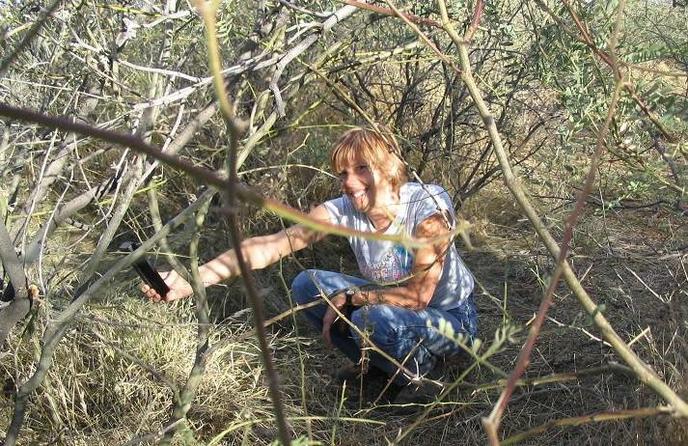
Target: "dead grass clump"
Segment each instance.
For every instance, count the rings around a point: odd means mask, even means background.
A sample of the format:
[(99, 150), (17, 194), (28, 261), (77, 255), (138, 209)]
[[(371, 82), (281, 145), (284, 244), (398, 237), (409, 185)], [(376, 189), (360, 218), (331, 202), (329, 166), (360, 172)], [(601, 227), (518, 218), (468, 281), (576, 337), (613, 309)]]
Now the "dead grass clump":
[[(169, 384), (179, 389), (186, 382), (196, 350), (196, 331), (190, 304), (170, 306), (153, 305), (125, 295), (114, 295), (87, 309), (61, 342), (50, 370), (41, 389), (32, 397), (21, 438), (27, 444), (123, 444), (132, 439), (163, 429), (172, 410), (174, 392)], [(237, 339), (247, 328), (244, 323), (233, 326), (226, 324), (212, 327), (212, 350), (203, 379), (188, 418), (197, 441), (202, 444), (229, 427), (236, 426), (224, 436), (226, 442), (241, 437), (251, 444), (267, 444), (275, 437), (270, 434), (273, 419), (272, 408), (262, 376), (262, 368), (258, 347), (251, 342)], [(5, 382), (23, 383), (32, 371), (32, 364), (39, 353), (38, 342), (12, 338), (13, 352), (0, 359), (0, 372)], [(1, 404), (0, 417), (4, 425), (8, 426), (13, 404)], [(298, 414), (299, 408), (288, 407), (289, 415)], [(279, 341), (272, 337), (272, 347), (278, 348)]]

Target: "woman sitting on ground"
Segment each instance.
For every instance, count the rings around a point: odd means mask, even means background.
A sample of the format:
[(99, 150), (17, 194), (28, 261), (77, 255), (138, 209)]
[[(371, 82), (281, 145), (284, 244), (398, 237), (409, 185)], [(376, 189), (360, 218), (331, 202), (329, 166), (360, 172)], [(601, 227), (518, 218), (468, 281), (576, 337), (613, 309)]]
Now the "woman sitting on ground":
[[(361, 348), (371, 343), (404, 366), (403, 371), (374, 350), (369, 348), (370, 370), (383, 371), (398, 386), (430, 371), (441, 361), (461, 353), (461, 348), (434, 329), (444, 319), (456, 333), (464, 333), (469, 343), (476, 334), (477, 317), (473, 296), (473, 277), (460, 258), (451, 236), (455, 221), (453, 206), (446, 191), (439, 186), (407, 182), (404, 164), (399, 157), (399, 147), (391, 134), (356, 127), (343, 134), (331, 152), (331, 167), (340, 180), (342, 196), (315, 207), (309, 214), (311, 218), (360, 231), (381, 234), (400, 234), (428, 241), (410, 252), (396, 242), (348, 237), (363, 278), (323, 270), (306, 270), (297, 275), (292, 284), (293, 298), (301, 305), (320, 299), (321, 304), (304, 309), (307, 317), (322, 333), (326, 342), (337, 347), (356, 365), (361, 359)], [(251, 269), (261, 269), (323, 238), (326, 234), (314, 232), (300, 224), (271, 235), (254, 237), (241, 242), (241, 251)], [(241, 274), (232, 248), (200, 267), (200, 275), (206, 287)], [(160, 296), (150, 287), (142, 285), (142, 291), (154, 301), (171, 301), (189, 296), (193, 292), (190, 284), (173, 271), (164, 276), (170, 290), (166, 296)], [(332, 329), (338, 315), (332, 307), (349, 316), (352, 326), (337, 324), (338, 329)]]

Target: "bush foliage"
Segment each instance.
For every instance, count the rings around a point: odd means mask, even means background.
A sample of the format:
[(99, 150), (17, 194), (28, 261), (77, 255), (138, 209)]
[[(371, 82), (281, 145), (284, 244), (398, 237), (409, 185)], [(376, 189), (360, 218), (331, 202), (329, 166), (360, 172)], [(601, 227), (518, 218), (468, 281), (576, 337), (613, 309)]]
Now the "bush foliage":
[[(208, 63), (206, 26), (191, 2), (100, 1), (0, 1), (2, 136), (0, 143), (0, 205), (4, 296), (0, 308), (0, 379), (4, 384), (0, 429), (9, 444), (151, 444), (271, 444), (279, 435), (245, 291), (236, 281), (208, 290), (208, 310), (196, 300), (161, 307), (142, 301), (118, 247), (123, 240), (146, 241), (191, 205), (209, 210), (201, 227), (188, 218), (148, 250), (160, 264), (206, 261), (230, 246), (225, 196), (208, 197), (206, 178), (188, 175), (108, 139), (8, 115), (7, 105), (130, 136), (200, 167), (223, 173), (228, 169), (231, 135), (218, 108)], [(573, 229), (568, 261), (598, 306), (593, 315), (581, 308), (571, 290), (559, 285), (528, 369), (504, 416), (500, 433), (509, 442), (537, 436), (536, 443), (683, 443), (688, 435), (683, 421), (666, 415), (665, 401), (634, 377), (593, 323), (596, 311), (607, 317), (625, 342), (681, 397), (688, 397), (687, 333), (688, 93), (688, 8), (665, 1), (508, 1), (486, 2), (469, 48), (470, 67), (518, 179), (555, 240), (562, 242), (568, 218), (580, 193), (586, 205)], [(302, 267), (356, 271), (345, 241), (334, 237), (254, 275), (269, 316), (288, 315), (269, 325), (269, 344), (276, 366), (294, 444), (413, 444), (486, 443), (481, 421), (497, 401), (556, 265), (507, 188), (492, 136), (461, 69), (456, 44), (440, 26), (440, 7), (433, 2), (368, 2), (376, 11), (332, 1), (217, 1), (217, 35), (229, 98), (246, 127), (237, 147), (239, 180), (254, 190), (302, 211), (337, 194), (339, 185), (328, 171), (328, 150), (338, 135), (350, 126), (381, 122), (395, 131), (410, 169), (423, 181), (443, 184), (453, 197), (459, 216), (471, 223), (470, 244), (458, 241), (477, 279), (481, 345), (474, 345), (469, 363), (445, 369), (443, 398), (410, 414), (349, 407), (350, 392), (333, 385), (326, 372), (341, 362), (290, 309), (289, 282)], [(269, 233), (291, 223), (258, 206), (242, 203), (236, 210), (245, 236)], [(478, 1), (455, 1), (448, 5), (449, 18), (460, 34), (469, 31)], [(28, 287), (9, 284), (13, 264), (19, 265)], [(611, 422), (574, 421), (595, 413), (613, 413)], [(623, 88), (609, 123), (605, 123), (617, 84)], [(396, 8), (408, 14), (419, 33), (391, 12)], [(591, 190), (583, 187), (590, 169), (598, 176)], [(20, 308), (21, 292), (32, 296), (30, 307)], [(595, 147), (608, 128), (598, 160)]]

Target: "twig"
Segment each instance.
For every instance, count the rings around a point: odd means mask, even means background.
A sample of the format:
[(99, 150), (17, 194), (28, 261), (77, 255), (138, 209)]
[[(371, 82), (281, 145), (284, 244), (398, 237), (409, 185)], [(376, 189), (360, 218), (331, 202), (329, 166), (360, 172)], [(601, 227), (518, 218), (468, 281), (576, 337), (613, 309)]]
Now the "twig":
[(392, 4), (390, 0), (384, 0), (387, 4), (397, 17), (398, 17), (408, 25), (419, 37), (443, 62), (452, 67), (457, 74), (461, 74), (461, 70), (448, 56), (438, 49), (436, 45), (430, 40), (428, 36), (424, 33)]
[(115, 350), (119, 354), (137, 365), (147, 371), (156, 379), (160, 382), (166, 385), (175, 393), (178, 391), (175, 383), (162, 373), (143, 361), (139, 358), (120, 348), (114, 343), (109, 341), (102, 335), (98, 331), (94, 329), (93, 334), (104, 344)]
[(633, 418), (637, 418), (671, 414), (671, 408), (664, 406), (653, 408), (645, 408), (607, 412), (603, 412), (594, 414), (560, 419), (549, 422), (523, 432), (513, 435), (507, 438), (500, 443), (503, 446), (515, 444), (520, 442), (537, 434), (544, 432), (552, 427), (571, 426), (579, 426), (584, 424), (608, 421), (616, 421)]
[[(500, 350), (505, 339), (500, 342), (496, 340), (483, 354), (479, 356), (468, 346), (456, 339), (454, 341), (466, 352), (472, 355), (474, 360), (469, 366), (465, 368), (456, 380), (445, 387), (441, 393), (436, 397), (435, 401), (440, 402), (463, 383), (466, 376), (475, 368), (482, 364), (488, 363), (488, 359)], [(395, 444), (399, 444), (429, 417), (429, 414), (434, 410), (434, 405), (429, 405), (422, 414), (415, 419), (412, 423), (401, 430), (395, 439)]]
[[(556, 373), (544, 376), (540, 376), (531, 378), (521, 378), (514, 385), (518, 387), (534, 387), (549, 384), (579, 380), (584, 377), (603, 374), (609, 372), (618, 373), (626, 375), (634, 375), (631, 369), (620, 364), (613, 362), (603, 366), (580, 370), (572, 372)], [(474, 388), (473, 392), (487, 391), (493, 389), (503, 388), (508, 384), (508, 379), (501, 379), (493, 383), (484, 385), (470, 385)]]
[(484, 9), (484, 0), (477, 0), (476, 4), (474, 8), (473, 15), (471, 22), (468, 29), (465, 34), (464, 39), (465, 41), (469, 42), (473, 40), (474, 35), (478, 28)]
[[(229, 226), (232, 243), (235, 247), (236, 258), (253, 312), (257, 335), (268, 380), (268, 384), (275, 414), (281, 444), (287, 446), (291, 444), (291, 436), (288, 429), (279, 387), (279, 377), (275, 369), (267, 340), (264, 324), (265, 319), (263, 305), (258, 295), (252, 272), (246, 263), (241, 248), (241, 235), (235, 213), (229, 215)], [(214, 78), (214, 83), (221, 110), (225, 119), (229, 133), (229, 187), (227, 191), (227, 204), (232, 209), (236, 208), (236, 186), (239, 182), (237, 174), (236, 158), (239, 137), (246, 125), (236, 117), (225, 87), (225, 81), (221, 74), (221, 66), (215, 26), (215, 8), (208, 7), (204, 0), (198, 0), (196, 4), (204, 20), (210, 68)], [(195, 275), (198, 283), (202, 282), (196, 267)]]
[(55, 0), (48, 8), (44, 10), (43, 14), (34, 24), (14, 50), (3, 59), (0, 63), (0, 77), (3, 77), (9, 67), (18, 55), (34, 38), (45, 24), (50, 16), (58, 9), (63, 0)]
[[(157, 233), (162, 228), (163, 224), (160, 216), (159, 205), (156, 190), (153, 188), (148, 189), (149, 209), (154, 229)], [(184, 277), (188, 277), (188, 272), (184, 266), (177, 259), (172, 253), (166, 236), (160, 240), (159, 244), (167, 260), (176, 272)]]
[(269, 88), (272, 92), (274, 97), (277, 117), (285, 117), (285, 108), (278, 82), (288, 64), (290, 63), (319, 40), (321, 36), (337, 23), (347, 17), (355, 13), (358, 9), (352, 6), (345, 6), (334, 13), (312, 32), (289, 50), (285, 54), (281, 55), (269, 82)]
[(89, 258), (80, 279), (80, 284), (82, 285), (88, 282), (96, 271), (100, 262), (106, 253), (108, 248), (128, 210), (132, 199), (142, 182), (143, 165), (143, 161), (139, 156), (134, 159), (135, 166), (127, 172), (128, 178), (122, 181), (128, 183), (119, 197), (118, 203), (113, 203), (114, 209), (105, 229), (99, 238), (95, 249)]
[[(218, 106), (216, 102), (212, 102), (198, 113), (195, 118), (188, 123), (175, 139), (171, 141), (166, 141), (165, 146), (162, 150), (164, 152), (172, 155), (176, 154), (189, 143), (198, 130), (202, 128), (214, 115), (218, 111)], [(144, 174), (144, 178), (148, 178), (158, 166), (157, 160), (148, 165)]]
[(375, 5), (365, 3), (360, 1), (352, 0), (342, 0), (345, 4), (357, 7), (358, 8), (368, 10), (379, 14), (391, 16), (398, 16), (403, 18), (414, 24), (425, 25), (437, 28), (442, 28), (441, 24), (434, 20), (407, 13), (401, 13), (397, 10), (385, 8)]
[(171, 70), (162, 69), (153, 67), (147, 67), (135, 64), (121, 59), (117, 59), (117, 63), (132, 69), (140, 71), (145, 72), (160, 74), (174, 78), (179, 78), (187, 80), (194, 82), (199, 82), (203, 79), (194, 76), (188, 75), (184, 73)]
[(330, 16), (330, 13), (324, 12), (315, 12), (299, 6), (287, 0), (279, 0), (279, 3), (289, 8), (307, 15), (313, 16), (319, 18), (326, 18)]
[[(310, 33), (292, 48), (299, 48), (299, 54), (308, 49), (330, 31), (335, 25), (349, 17), (358, 9), (347, 5), (331, 14)], [(279, 63), (281, 59), (281, 55), (274, 55), (268, 58), (266, 53), (261, 53), (249, 59), (243, 60), (236, 64), (221, 71), (224, 76), (236, 75), (248, 72), (253, 72), (270, 67)], [(213, 82), (213, 76), (209, 76), (190, 86), (181, 89), (167, 95), (134, 105), (132, 109), (137, 110), (160, 105), (167, 105), (185, 98), (193, 94), (196, 90)], [(297, 54), (293, 52), (288, 52), (293, 59)]]
[[(52, 184), (58, 179), (65, 167), (69, 159), (69, 155), (76, 149), (77, 143), (75, 135), (71, 132), (64, 136), (64, 140), (58, 146), (58, 152), (45, 170), (40, 179), (31, 192), (26, 202), (22, 207), (22, 211), (24, 215), (20, 223), (17, 224), (12, 232), (13, 239), (23, 236), (23, 232), (28, 225), (32, 210), (36, 204), (40, 203), (49, 191)], [(79, 109), (73, 121), (85, 123), (89, 115), (96, 109), (99, 99), (91, 95)], [(92, 85), (87, 88), (87, 95), (93, 94), (96, 95), (103, 87)], [(45, 154), (47, 162), (49, 152)]]
[(46, 221), (35, 234), (33, 239), (25, 248), (22, 260), (25, 264), (33, 264), (38, 258), (43, 244), (57, 227), (61, 225), (72, 216), (92, 202), (101, 199), (119, 183), (122, 170), (118, 170), (115, 174), (110, 177), (96, 187), (91, 187), (85, 192), (73, 198), (61, 206), (55, 208), (54, 216)]
[(15, 289), (15, 292), (26, 288), (27, 280), (19, 259), (15, 251), (14, 245), (11, 240), (5, 224), (4, 219), (0, 218), (0, 260), (4, 269), (8, 275), (11, 282)]
[[(344, 422), (368, 424), (383, 426), (386, 425), (384, 421), (351, 417), (313, 416), (297, 416), (288, 418), (289, 421), (321, 421)], [(211, 439), (207, 446), (214, 446), (219, 444), (226, 435), (234, 431), (242, 428), (249, 427), (255, 424), (263, 423), (268, 420), (264, 418), (255, 418), (250, 420), (244, 420), (238, 421), (232, 424), (226, 429)]]
[(133, 438), (127, 442), (122, 445), (125, 446), (134, 446), (145, 442), (147, 443), (152, 442), (154, 443), (161, 438), (168, 432), (177, 428), (181, 424), (185, 421), (181, 419), (169, 424), (156, 432), (152, 432), (138, 437)]

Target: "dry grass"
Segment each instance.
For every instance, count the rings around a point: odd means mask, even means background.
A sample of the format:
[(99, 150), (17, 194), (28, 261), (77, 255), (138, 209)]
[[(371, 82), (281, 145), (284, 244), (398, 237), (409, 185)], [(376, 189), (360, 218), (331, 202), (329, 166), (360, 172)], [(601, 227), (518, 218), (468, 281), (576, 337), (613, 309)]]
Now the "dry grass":
[[(121, 444), (163, 428), (173, 405), (173, 392), (152, 370), (181, 387), (189, 373), (195, 350), (195, 328), (191, 301), (162, 307), (141, 301), (129, 285), (112, 291), (86, 309), (61, 344), (48, 378), (32, 399), (20, 444)], [(671, 209), (618, 210), (604, 214), (591, 207), (575, 232), (572, 261), (580, 277), (623, 338), (674, 388), (688, 398), (687, 303), (688, 259), (675, 251), (688, 237), (688, 227)], [(354, 410), (342, 403), (342, 391), (329, 379), (329, 372), (344, 362), (340, 355), (324, 348), (317, 334), (304, 325), (287, 319), (273, 326), (270, 341), (281, 377), (290, 424), (297, 436), (327, 445), (386, 444), (404, 432), (403, 445), (484, 444), (486, 440), (479, 418), (488, 414), (499, 395), (498, 374), (484, 365), (471, 371), (462, 384), (424, 414), (424, 407), (409, 415), (382, 409)], [(188, 416), (190, 430), (176, 438), (177, 444), (209, 444), (215, 437), (220, 444), (269, 444), (277, 437), (256, 342), (239, 339), (250, 326), (250, 313), (233, 314), (242, 308), (240, 287), (232, 285), (210, 292), (216, 321), (212, 336), (214, 348), (200, 389)], [(488, 346), (505, 320), (523, 327), (537, 309), (551, 261), (509, 200), (488, 189), (466, 204), (465, 211), (475, 223), (473, 238), (476, 249), (464, 256), (482, 286), (478, 298), (481, 337)], [(504, 438), (554, 420), (601, 412), (654, 406), (663, 403), (651, 392), (625, 373), (607, 371), (574, 379), (524, 387), (515, 393), (503, 420)], [(603, 343), (572, 295), (562, 286), (535, 350), (526, 378), (584, 371), (619, 361), (608, 346)], [(665, 416), (649, 418), (548, 429), (524, 444), (684, 444), (688, 436), (686, 426)], [(36, 335), (12, 338), (10, 353), (0, 358), (0, 371), (7, 390), (28, 377), (39, 348)], [(271, 314), (288, 307), (285, 286), (298, 270), (293, 262), (285, 262), (258, 275)], [(299, 259), (304, 266), (354, 270), (349, 253), (340, 241), (327, 241), (325, 246), (303, 252)], [(524, 330), (489, 360), (493, 366), (509, 373), (525, 335)], [(7, 427), (12, 405), (7, 392), (0, 410), (0, 423)], [(442, 379), (449, 384), (461, 374), (460, 366), (448, 369)], [(37, 332), (50, 313), (43, 307), (35, 320)], [(548, 214), (555, 228), (560, 215)]]
[[(157, 306), (131, 298), (136, 293), (130, 289), (125, 293), (109, 297), (91, 307), (82, 315), (61, 344), (50, 372), (42, 388), (32, 400), (23, 437), (24, 444), (122, 444), (135, 437), (162, 429), (171, 411), (173, 392), (153, 371), (179, 386), (183, 384), (190, 370), (195, 352), (195, 327), (189, 305)], [(254, 444), (265, 442), (265, 435), (257, 437), (255, 432), (270, 431), (271, 409), (267, 388), (263, 383), (258, 348), (253, 342), (239, 342), (238, 337), (248, 328), (246, 323), (238, 321), (215, 326), (213, 333), (214, 348), (193, 408), (189, 414), (189, 422), (203, 445), (204, 440), (239, 421), (252, 420), (253, 430), (239, 433)], [(22, 382), (31, 371), (32, 358), (38, 352), (36, 343), (14, 339), (15, 350), (2, 361), (2, 373), (5, 379)], [(8, 420), (11, 405), (7, 403), (2, 411), (3, 425)], [(271, 342), (275, 349), (285, 348), (283, 339), (276, 337)], [(299, 415), (298, 406), (289, 410), (289, 415)]]

